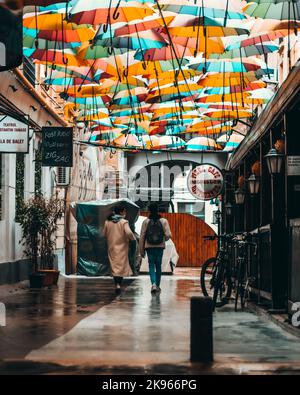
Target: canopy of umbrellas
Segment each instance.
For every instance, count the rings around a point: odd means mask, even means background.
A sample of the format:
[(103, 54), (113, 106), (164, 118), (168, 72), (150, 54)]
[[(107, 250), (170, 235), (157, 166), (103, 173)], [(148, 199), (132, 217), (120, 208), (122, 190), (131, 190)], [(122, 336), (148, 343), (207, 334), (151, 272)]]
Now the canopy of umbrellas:
[(278, 51), (280, 39), (293, 35), (297, 36), (300, 17), (300, 0), (151, 0), (100, 0), (38, 1), (24, 0), (27, 5), (24, 16), (24, 55), (46, 66), (43, 84), (47, 87), (53, 86), (65, 101), (67, 110), (75, 111), (76, 122), (86, 124), (90, 133), (89, 140), (91, 144), (134, 150), (223, 150), (231, 151), (238, 146), (244, 136), (239, 130), (240, 123), (252, 124), (258, 106), (264, 106), (273, 97), (273, 91), (266, 86), (275, 70), (268, 66), (268, 54)]

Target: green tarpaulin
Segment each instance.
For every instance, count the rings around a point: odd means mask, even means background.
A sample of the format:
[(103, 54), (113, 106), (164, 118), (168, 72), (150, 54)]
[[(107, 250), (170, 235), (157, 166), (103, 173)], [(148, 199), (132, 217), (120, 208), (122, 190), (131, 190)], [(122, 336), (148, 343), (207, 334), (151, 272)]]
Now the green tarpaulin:
[[(114, 207), (120, 204), (125, 205), (127, 210), (127, 218), (133, 231), (134, 231), (134, 225), (138, 217), (139, 211), (139, 207), (128, 199), (115, 199), (113, 200), (108, 200), (77, 203), (72, 204), (73, 212), (78, 224), (77, 230), (78, 240), (78, 256), (77, 273), (81, 275), (92, 276), (103, 276), (111, 274), (107, 251), (107, 245), (106, 240), (102, 234), (105, 221), (112, 212)], [(133, 273), (137, 275), (139, 264), (137, 257), (137, 246), (135, 241), (130, 243), (129, 260)]]

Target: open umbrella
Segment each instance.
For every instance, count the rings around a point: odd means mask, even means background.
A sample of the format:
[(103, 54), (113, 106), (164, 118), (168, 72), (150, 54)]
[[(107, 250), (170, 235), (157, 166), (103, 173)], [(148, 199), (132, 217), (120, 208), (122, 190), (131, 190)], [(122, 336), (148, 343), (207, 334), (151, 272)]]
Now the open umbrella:
[(273, 42), (267, 43), (259, 43), (242, 47), (240, 47), (238, 43), (228, 46), (223, 54), (213, 54), (208, 57), (215, 59), (230, 59), (247, 58), (253, 56), (260, 55), (264, 55), (275, 52), (279, 50), (279, 45)]
[(252, 0), (244, 9), (245, 13), (253, 17), (266, 19), (285, 20), (293, 21), (294, 20), (300, 20), (300, 0), (256, 0), (253, 2)]
[(185, 143), (181, 138), (173, 136), (160, 136), (159, 138), (154, 141), (153, 146), (154, 149), (182, 149), (185, 147)]
[(206, 137), (196, 137), (189, 140), (186, 144), (186, 150), (189, 151), (197, 150), (210, 151), (214, 151), (219, 149), (219, 148), (214, 139)]
[(100, 2), (96, 0), (91, 0), (88, 2), (85, 0), (78, 0), (70, 12), (70, 21), (79, 25), (82, 24), (86, 24), (95, 26), (104, 23), (110, 24), (122, 22), (129, 22), (133, 20), (142, 20), (146, 17), (154, 14), (153, 9), (147, 5), (137, 1), (126, 2), (117, 0), (103, 0)]
[(232, 133), (231, 135), (225, 134), (221, 136), (217, 139), (217, 143), (221, 145), (224, 145), (224, 151), (232, 151), (238, 147), (245, 137), (245, 136), (242, 135), (237, 133)]

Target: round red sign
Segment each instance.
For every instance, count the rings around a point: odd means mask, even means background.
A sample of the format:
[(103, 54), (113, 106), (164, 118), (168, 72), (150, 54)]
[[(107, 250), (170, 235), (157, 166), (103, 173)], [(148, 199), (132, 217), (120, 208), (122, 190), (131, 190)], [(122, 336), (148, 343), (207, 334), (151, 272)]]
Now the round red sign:
[(220, 169), (213, 165), (209, 164), (204, 164), (197, 167), (191, 171), (188, 177), (188, 188), (191, 194), (198, 199), (207, 201), (215, 198), (221, 194), (223, 188), (224, 180), (223, 175)]

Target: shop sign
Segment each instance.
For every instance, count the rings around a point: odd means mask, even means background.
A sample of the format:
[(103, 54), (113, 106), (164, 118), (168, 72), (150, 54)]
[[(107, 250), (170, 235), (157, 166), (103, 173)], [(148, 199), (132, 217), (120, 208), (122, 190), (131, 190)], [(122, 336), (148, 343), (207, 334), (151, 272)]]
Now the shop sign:
[(300, 176), (300, 156), (288, 156), (287, 159), (287, 175), (290, 176)]
[(73, 167), (73, 127), (42, 127), (42, 166), (47, 167)]
[(191, 194), (198, 199), (207, 201), (215, 198), (221, 194), (223, 188), (224, 182), (224, 178), (222, 173), (220, 169), (213, 165), (209, 164), (204, 164), (197, 167), (191, 171), (188, 177), (188, 188)]
[(29, 126), (24, 123), (9, 116), (0, 115), (0, 153), (28, 153), (29, 149)]

